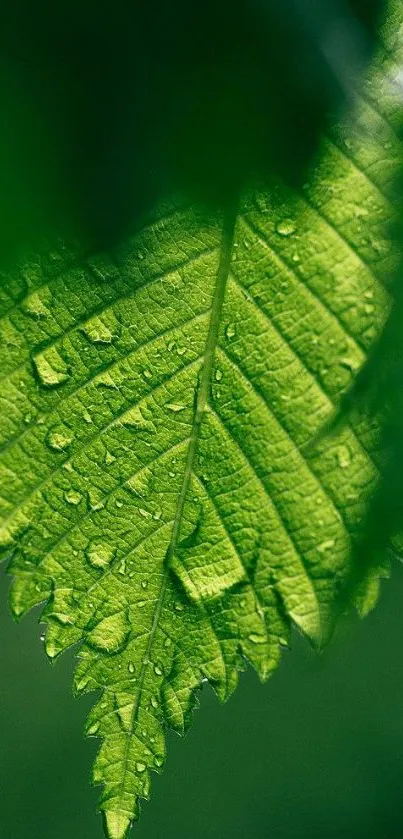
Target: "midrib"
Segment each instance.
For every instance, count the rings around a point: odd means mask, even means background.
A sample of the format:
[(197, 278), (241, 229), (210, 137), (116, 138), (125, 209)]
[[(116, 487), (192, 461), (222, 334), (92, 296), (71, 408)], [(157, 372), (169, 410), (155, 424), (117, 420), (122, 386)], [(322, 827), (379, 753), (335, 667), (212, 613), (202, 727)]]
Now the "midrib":
[(169, 565), (177, 547), (184, 507), (196, 456), (202, 422), (209, 398), (213, 365), (217, 343), (231, 260), (237, 215), (235, 206), (224, 216), (221, 239), (220, 254), (215, 287), (213, 294), (209, 324), (199, 382), (193, 422), (187, 452), (183, 479), (178, 497), (175, 514), (173, 521), (170, 541), (165, 556), (165, 569), (157, 602), (155, 607), (151, 629), (139, 677), (139, 684), (136, 701), (133, 708), (130, 730), (128, 734), (123, 762), (122, 781), (120, 785), (120, 795), (124, 787), (124, 780), (127, 769), (130, 736), (133, 732), (141, 702), (142, 693), (146, 671), (161, 613), (170, 570)]

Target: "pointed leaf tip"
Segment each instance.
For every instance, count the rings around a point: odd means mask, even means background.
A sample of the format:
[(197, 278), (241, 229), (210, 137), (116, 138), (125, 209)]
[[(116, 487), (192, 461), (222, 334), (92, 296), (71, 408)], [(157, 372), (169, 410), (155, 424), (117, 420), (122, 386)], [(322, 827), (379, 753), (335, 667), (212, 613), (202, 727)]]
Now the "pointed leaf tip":
[(128, 834), (131, 827), (131, 820), (124, 814), (118, 811), (109, 810), (103, 812), (103, 817), (104, 829), (107, 839), (127, 839)]

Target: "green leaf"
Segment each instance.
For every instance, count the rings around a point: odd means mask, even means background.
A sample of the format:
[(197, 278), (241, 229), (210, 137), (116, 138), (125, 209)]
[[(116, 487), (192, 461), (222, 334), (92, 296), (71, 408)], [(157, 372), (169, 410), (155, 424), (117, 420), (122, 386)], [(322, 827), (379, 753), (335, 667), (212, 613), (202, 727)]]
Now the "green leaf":
[[(393, 59), (381, 53), (359, 110), (359, 129), (337, 130), (325, 140), (315, 173), (298, 195), (276, 183), (269, 195), (246, 195), (238, 211), (207, 222), (189, 208), (171, 208), (115, 252), (84, 260), (61, 250), (30, 261), (1, 286), (1, 528), (0, 544), (14, 578), (10, 604), (17, 619), (37, 603), (46, 602), (41, 618), (47, 625), (45, 649), (52, 660), (72, 644), (79, 644), (75, 691), (101, 691), (87, 721), (87, 734), (103, 738), (94, 769), (94, 782), (104, 784), (101, 806), (109, 839), (122, 839), (139, 811), (139, 799), (149, 797), (150, 771), (161, 771), (165, 760), (164, 728), (186, 730), (197, 690), (207, 678), (223, 700), (233, 691), (246, 658), (264, 681), (276, 667), (293, 623), (318, 646), (329, 640), (338, 599), (349, 580), (364, 515), (377, 483), (377, 424), (357, 417), (314, 446), (310, 445), (336, 409), (382, 329), (391, 300), (384, 283), (400, 262), (388, 228), (397, 211), (390, 199), (403, 159), (398, 133), (403, 113), (390, 80), (398, 75)], [(378, 578), (373, 568), (358, 597), (363, 612), (375, 601)], [(403, 21), (401, 12), (390, 17), (392, 30)]]

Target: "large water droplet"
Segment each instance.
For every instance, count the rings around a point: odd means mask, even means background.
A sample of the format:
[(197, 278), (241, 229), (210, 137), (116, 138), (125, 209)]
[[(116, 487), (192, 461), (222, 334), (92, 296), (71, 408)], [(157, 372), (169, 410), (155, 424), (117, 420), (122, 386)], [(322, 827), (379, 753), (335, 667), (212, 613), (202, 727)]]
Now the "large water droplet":
[(276, 228), (276, 232), (280, 235), (284, 237), (288, 237), (295, 233), (296, 229), (295, 223), (291, 218), (286, 218), (277, 223)]
[(50, 429), (47, 436), (47, 442), (50, 447), (57, 452), (61, 452), (67, 449), (73, 440), (73, 434), (65, 425), (58, 425)]
[(55, 347), (51, 347), (44, 352), (35, 356), (34, 363), (39, 377), (42, 384), (47, 387), (56, 387), (66, 382), (70, 375), (68, 366)]
[(92, 343), (111, 343), (114, 337), (109, 327), (103, 321), (101, 317), (98, 316), (93, 318), (81, 327), (81, 330)]
[(100, 489), (96, 487), (90, 487), (87, 492), (88, 500), (88, 505), (92, 511), (97, 511), (101, 510), (104, 506), (104, 497)]
[(135, 766), (137, 773), (141, 774), (145, 772), (146, 770), (146, 765), (142, 762), (138, 762), (140, 761), (136, 762)]
[(137, 430), (142, 431), (150, 431), (150, 432), (154, 430), (152, 423), (145, 418), (142, 413), (139, 407), (133, 407), (125, 413), (122, 419), (123, 424), (126, 426), (132, 427)]
[(107, 653), (116, 653), (122, 650), (125, 646), (129, 635), (130, 629), (126, 612), (119, 612), (100, 621), (90, 633), (87, 637), (87, 643), (95, 648)]
[(94, 380), (95, 387), (103, 387), (109, 390), (113, 389), (115, 390), (119, 390), (119, 386), (117, 382), (113, 377), (110, 372), (105, 371), (97, 376)]
[(74, 506), (76, 506), (81, 503), (82, 498), (82, 494), (79, 492), (75, 490), (72, 489), (67, 491), (64, 494), (65, 500), (70, 504)]
[(140, 515), (144, 518), (150, 518), (152, 515), (149, 511), (143, 508), (138, 508), (138, 511)]
[(97, 541), (92, 541), (86, 549), (86, 557), (92, 566), (98, 569), (103, 569), (110, 564), (115, 554), (115, 549), (106, 543)]
[(133, 716), (133, 702), (128, 702), (126, 698), (122, 698), (122, 704), (117, 707), (117, 712), (121, 723), (123, 728), (126, 732), (130, 732)]
[(256, 645), (265, 644), (267, 639), (265, 635), (255, 634), (257, 633), (251, 633), (248, 637), (251, 642)]
[(48, 307), (50, 300), (50, 294), (48, 289), (41, 289), (41, 292), (35, 291), (25, 299), (22, 305), (22, 309), (29, 315), (38, 319), (48, 317), (51, 313)]

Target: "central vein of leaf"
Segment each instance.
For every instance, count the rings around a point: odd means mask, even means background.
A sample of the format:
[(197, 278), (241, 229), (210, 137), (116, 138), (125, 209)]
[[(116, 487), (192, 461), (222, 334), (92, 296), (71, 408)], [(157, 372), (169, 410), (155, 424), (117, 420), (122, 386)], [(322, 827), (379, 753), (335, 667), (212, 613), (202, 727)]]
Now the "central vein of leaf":
[[(147, 665), (148, 665), (154, 639), (162, 609), (169, 573), (169, 562), (175, 551), (177, 546), (184, 507), (196, 455), (202, 421), (210, 394), (212, 371), (228, 277), (232, 253), (237, 211), (233, 209), (224, 219), (221, 242), (220, 255), (215, 287), (212, 300), (210, 319), (198, 389), (191, 434), (189, 441), (183, 479), (178, 498), (171, 536), (165, 558), (165, 569), (151, 627), (147, 646), (139, 678), (139, 684), (136, 702), (133, 709), (130, 732), (132, 734), (138, 717)], [(122, 781), (120, 787), (121, 795), (124, 788), (124, 780), (128, 764), (130, 735), (127, 740), (123, 764)]]
[(225, 217), (223, 225), (218, 272), (212, 302), (209, 325), (199, 382), (193, 423), (188, 448), (183, 479), (177, 503), (170, 541), (166, 554), (166, 564), (167, 568), (177, 546), (184, 506), (190, 482), (198, 445), (201, 426), (205, 410), (209, 400), (210, 392), (212, 371), (228, 277), (233, 245), (236, 217), (236, 210), (232, 209)]

